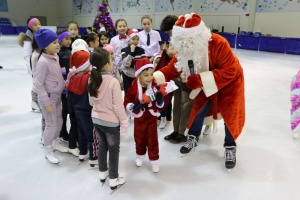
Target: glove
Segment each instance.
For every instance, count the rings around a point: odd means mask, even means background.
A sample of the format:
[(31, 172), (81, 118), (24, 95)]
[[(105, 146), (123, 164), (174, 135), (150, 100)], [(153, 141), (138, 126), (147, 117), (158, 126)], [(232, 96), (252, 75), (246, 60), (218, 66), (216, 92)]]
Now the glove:
[(156, 87), (157, 91), (158, 89), (158, 93), (161, 93), (163, 97), (164, 96), (167, 95), (166, 86), (167, 88), (167, 83), (162, 83), (164, 84), (161, 84), (157, 86)]
[(159, 92), (157, 93), (156, 94), (156, 101), (159, 106), (163, 104), (164, 99), (163, 98), (163, 94)]
[(142, 106), (142, 105), (139, 101), (138, 103), (133, 105), (131, 110), (140, 110)]
[(194, 74), (196, 75), (190, 75), (187, 80), (186, 85), (189, 88), (193, 90), (194, 89), (200, 88), (203, 87), (200, 76), (199, 74)]
[(120, 133), (124, 136), (127, 135), (127, 128), (129, 125), (128, 119), (127, 119), (123, 121), (121, 121), (120, 129)]

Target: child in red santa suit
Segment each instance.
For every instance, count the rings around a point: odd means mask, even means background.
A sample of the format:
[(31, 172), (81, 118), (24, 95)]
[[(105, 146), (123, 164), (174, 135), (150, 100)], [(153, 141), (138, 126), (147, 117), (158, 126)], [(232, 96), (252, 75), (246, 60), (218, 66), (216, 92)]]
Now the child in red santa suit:
[[(157, 117), (159, 114), (158, 108), (162, 108), (164, 104), (163, 99), (163, 93), (159, 88), (157, 92), (153, 92), (153, 86), (155, 86), (155, 83), (153, 83), (153, 79), (154, 65), (150, 62), (148, 58), (135, 59), (135, 70), (136, 68), (135, 76), (137, 77), (132, 83), (125, 95), (124, 104), (127, 110), (131, 112), (131, 114), (134, 118), (134, 137), (136, 145), (136, 152), (137, 156), (136, 160), (136, 164), (138, 167), (142, 166), (142, 161), (148, 149), (148, 154), (150, 162), (152, 165), (152, 171), (156, 174), (159, 170), (159, 150), (157, 130)], [(144, 100), (145, 95), (150, 97), (151, 101), (145, 102)]]

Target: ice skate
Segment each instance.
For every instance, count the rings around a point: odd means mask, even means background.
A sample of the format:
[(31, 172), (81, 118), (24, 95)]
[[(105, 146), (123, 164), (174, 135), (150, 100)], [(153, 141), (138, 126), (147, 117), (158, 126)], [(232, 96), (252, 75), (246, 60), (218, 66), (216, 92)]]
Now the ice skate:
[(47, 146), (45, 146), (45, 157), (50, 163), (57, 164), (59, 163), (59, 159), (54, 155), (54, 152), (51, 145)]
[(152, 172), (154, 173), (158, 173), (159, 171), (159, 165), (157, 164), (152, 164)]
[(32, 100), (31, 105), (32, 111), (34, 112), (35, 111), (40, 112), (40, 109), (38, 105), (35, 101)]
[(136, 162), (135, 162), (137, 167), (141, 167), (143, 163), (142, 158), (136, 158)]
[(121, 187), (125, 182), (125, 178), (121, 177), (113, 179), (111, 179), (109, 180), (109, 184), (112, 191), (113, 190), (111, 193), (111, 194), (117, 189)]
[(84, 162), (88, 157), (88, 153), (84, 155), (79, 154), (79, 160), (80, 162)]
[(236, 164), (236, 147), (234, 146), (226, 146), (225, 149), (225, 166), (228, 170), (229, 173), (235, 166)]
[(166, 117), (161, 117), (160, 126), (159, 124), (159, 129), (164, 129), (166, 126)]
[(192, 135), (188, 135), (187, 138), (187, 142), (181, 147), (180, 151), (182, 155), (182, 157), (184, 156), (197, 146), (198, 138), (196, 136)]
[(78, 148), (70, 149), (69, 147), (68, 152), (70, 153), (77, 157), (79, 157), (79, 149)]
[(99, 172), (100, 181), (102, 184), (102, 188), (108, 176), (108, 170), (107, 170), (103, 172)]
[(98, 165), (98, 159), (94, 160), (89, 160), (90, 167), (95, 167), (95, 165)]
[(61, 143), (60, 138), (57, 138), (53, 140), (52, 145), (53, 149), (59, 151), (63, 153), (67, 153), (68, 152), (68, 148)]
[(203, 130), (203, 135), (204, 137), (210, 134), (212, 129), (212, 125), (208, 124), (210, 125), (206, 125), (204, 131)]

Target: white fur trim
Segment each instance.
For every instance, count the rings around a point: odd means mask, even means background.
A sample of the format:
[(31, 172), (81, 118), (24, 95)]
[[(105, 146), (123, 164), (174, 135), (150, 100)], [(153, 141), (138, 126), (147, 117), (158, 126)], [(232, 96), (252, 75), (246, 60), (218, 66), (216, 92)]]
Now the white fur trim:
[(75, 67), (77, 72), (80, 72), (84, 70), (91, 65), (89, 61), (90, 60), (87, 61), (81, 66), (77, 68), (74, 66)]
[(82, 39), (77, 39), (73, 42), (72, 47), (72, 54), (77, 51), (82, 50), (89, 52), (88, 51), (88, 44)]
[(164, 106), (164, 102), (163, 101), (162, 105), (159, 106), (157, 102), (156, 101), (156, 105), (158, 108), (162, 108)]
[(218, 89), (212, 72), (210, 71), (206, 71), (208, 72), (204, 72), (200, 73), (201, 80), (203, 85), (203, 88), (202, 88), (206, 96), (207, 97), (208, 97), (218, 92)]
[(131, 112), (132, 117), (137, 118), (139, 118), (143, 115), (144, 111), (145, 110), (139, 110), (141, 111), (137, 114), (136, 114), (133, 112)]
[(200, 24), (197, 26), (190, 28), (185, 28), (177, 26), (174, 25), (172, 31), (172, 38), (178, 39), (179, 38), (183, 38), (194, 37), (200, 34), (207, 29), (204, 22), (201, 20)]
[[(138, 86), (138, 98), (141, 103), (142, 101), (142, 97), (143, 93), (142, 86), (139, 79), (137, 80)], [(152, 81), (147, 87), (147, 89), (152, 88)]]
[(155, 68), (153, 64), (147, 64), (145, 65), (139, 69), (138, 69), (135, 73), (136, 78), (144, 69), (149, 68), (153, 68), (154, 69)]
[(140, 159), (142, 159), (146, 156), (144, 155), (140, 155), (136, 154), (136, 157)]
[(160, 112), (156, 111), (158, 112), (154, 112), (154, 110), (153, 109), (149, 109), (149, 112), (154, 116), (159, 116), (160, 114)]
[(154, 79), (157, 84), (161, 84), (165, 82), (166, 82), (164, 74), (160, 71), (155, 71), (153, 74)]
[(135, 104), (131, 103), (128, 103), (126, 107), (126, 110), (131, 111), (131, 107)]
[(156, 165), (159, 164), (159, 160), (150, 160), (150, 162), (152, 165)]

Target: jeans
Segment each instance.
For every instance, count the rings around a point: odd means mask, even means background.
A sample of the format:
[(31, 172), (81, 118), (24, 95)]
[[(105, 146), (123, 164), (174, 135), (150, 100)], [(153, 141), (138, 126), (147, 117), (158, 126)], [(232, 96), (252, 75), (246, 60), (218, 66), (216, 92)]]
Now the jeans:
[(96, 130), (99, 142), (98, 151), (98, 157), (99, 171), (102, 172), (108, 170), (107, 161), (107, 153), (109, 153), (109, 177), (110, 179), (114, 179), (119, 177), (118, 170), (119, 161), (120, 141), (120, 126), (114, 127), (108, 127), (96, 124), (94, 124), (95, 130)]
[[(200, 135), (202, 130), (204, 119), (208, 113), (210, 106), (211, 108), (212, 102), (210, 101), (206, 103), (198, 113), (196, 116), (194, 121), (189, 131), (189, 134), (192, 135), (196, 136), (198, 138)], [(228, 128), (224, 122), (225, 128), (225, 132), (224, 147), (227, 146), (236, 146), (236, 144)]]

